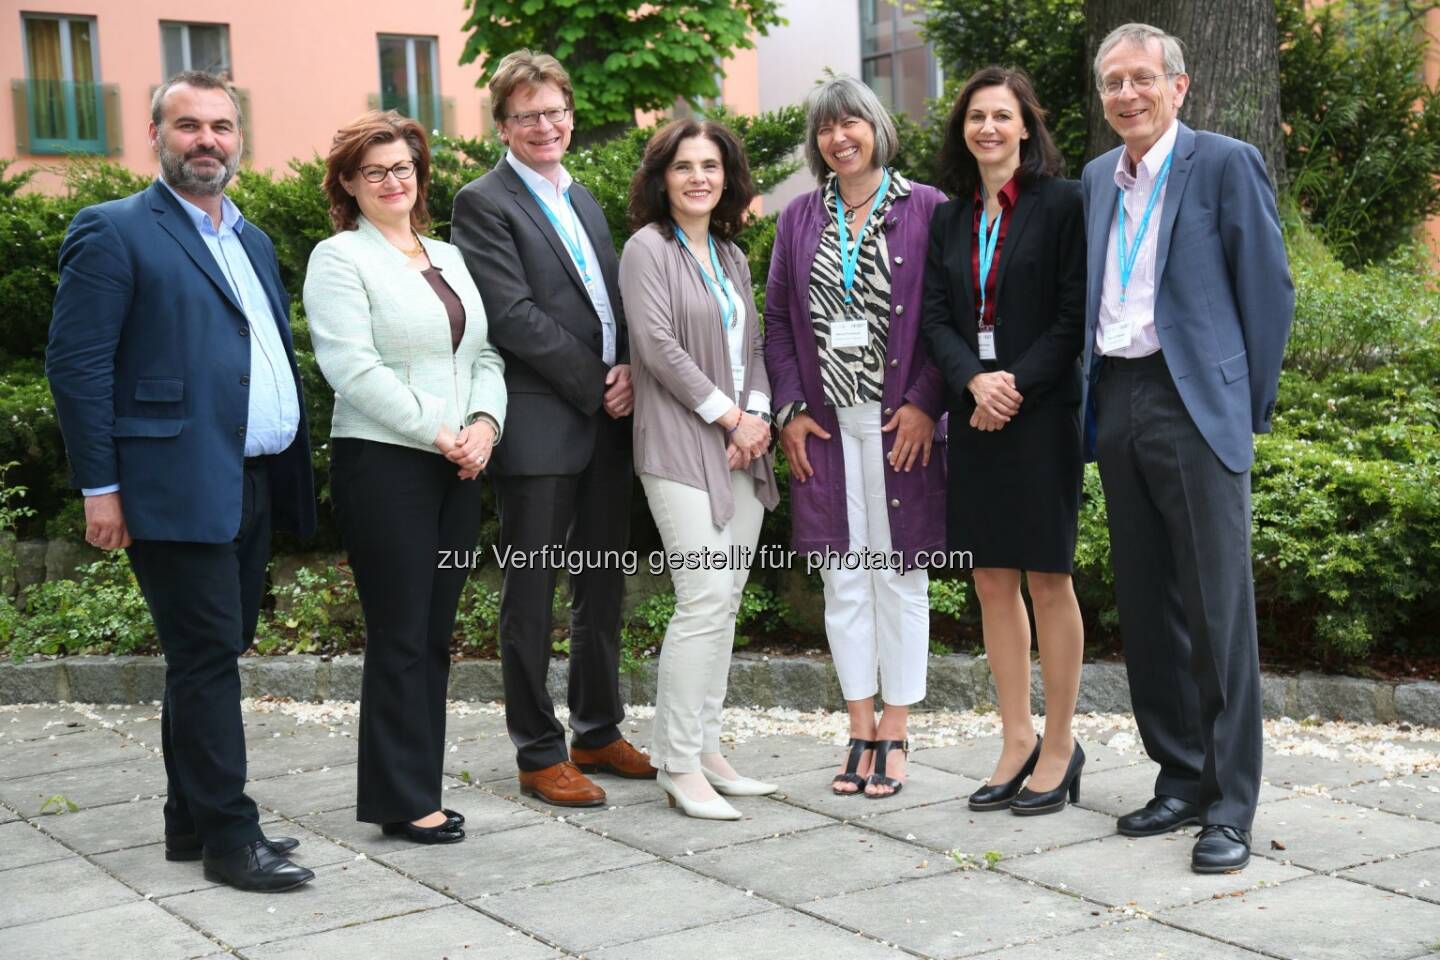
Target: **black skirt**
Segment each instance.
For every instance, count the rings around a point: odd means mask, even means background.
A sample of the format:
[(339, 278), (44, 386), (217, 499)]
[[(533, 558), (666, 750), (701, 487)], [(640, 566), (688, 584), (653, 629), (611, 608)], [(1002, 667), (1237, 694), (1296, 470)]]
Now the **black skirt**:
[(971, 551), (974, 566), (1061, 573), (1072, 573), (1083, 467), (1078, 410), (1074, 403), (1058, 403), (1026, 408), (1000, 431), (982, 432), (969, 426), (970, 409), (951, 410), (949, 432), (947, 535), (949, 549)]

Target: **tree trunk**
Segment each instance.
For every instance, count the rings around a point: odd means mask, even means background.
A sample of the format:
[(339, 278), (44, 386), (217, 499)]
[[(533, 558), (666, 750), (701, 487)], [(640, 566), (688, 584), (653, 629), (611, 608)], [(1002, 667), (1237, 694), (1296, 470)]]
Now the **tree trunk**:
[[(1224, 134), (1254, 144), (1264, 158), (1273, 183), (1281, 183), (1284, 176), (1284, 143), (1281, 125), (1277, 26), (1274, 0), (1084, 0), (1087, 64), (1091, 63), (1101, 40), (1116, 26), (1135, 21), (1151, 24), (1180, 38), (1185, 46), (1185, 61), (1191, 84), (1180, 117), (1190, 127)], [(1089, 94), (1087, 158), (1092, 158), (1120, 143), (1104, 116), (1097, 93)]]

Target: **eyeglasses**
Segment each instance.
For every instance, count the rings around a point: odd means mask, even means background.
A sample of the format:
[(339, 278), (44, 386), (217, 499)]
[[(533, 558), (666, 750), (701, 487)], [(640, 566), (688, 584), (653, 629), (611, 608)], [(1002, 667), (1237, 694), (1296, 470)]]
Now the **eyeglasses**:
[(393, 174), (397, 180), (405, 180), (410, 178), (416, 173), (416, 163), (409, 161), (403, 161), (388, 167), (380, 165), (368, 165), (360, 168), (359, 173), (367, 181), (373, 183), (383, 182), (388, 174)]
[(1174, 73), (1143, 75), (1125, 78), (1104, 80), (1097, 83), (1097, 88), (1103, 96), (1112, 97), (1119, 95), (1127, 81), (1136, 93), (1143, 93), (1152, 90), (1160, 79), (1173, 77), (1179, 75)]
[(542, 111), (533, 111), (508, 115), (506, 119), (516, 121), (520, 127), (532, 127), (537, 125), (542, 115), (551, 125), (560, 125), (571, 112), (571, 108), (564, 107), (546, 109)]

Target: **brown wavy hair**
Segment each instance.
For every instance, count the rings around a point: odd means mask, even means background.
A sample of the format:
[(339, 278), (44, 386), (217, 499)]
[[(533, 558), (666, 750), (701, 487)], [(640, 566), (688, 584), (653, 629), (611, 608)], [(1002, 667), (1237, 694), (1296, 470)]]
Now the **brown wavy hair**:
[(979, 183), (978, 164), (965, 141), (965, 118), (971, 99), (981, 89), (1002, 85), (1010, 90), (1020, 105), (1022, 119), (1030, 137), (1020, 143), (1020, 164), (1015, 176), (1022, 187), (1043, 176), (1065, 176), (1065, 163), (1045, 124), (1047, 113), (1040, 104), (1027, 73), (1017, 68), (987, 66), (974, 73), (968, 80), (957, 97), (946, 123), (940, 157), (940, 185), (954, 196), (964, 200), (972, 196)]
[(357, 200), (345, 190), (343, 181), (357, 175), (365, 153), (373, 145), (401, 141), (407, 144), (416, 167), (414, 176), (417, 189), (415, 203), (410, 212), (411, 226), (419, 233), (426, 232), (430, 222), (427, 200), (431, 161), (427, 137), (424, 128), (414, 120), (403, 116), (394, 110), (385, 111), (371, 110), (336, 131), (326, 161), (326, 171), (321, 184), (329, 199), (329, 215), (336, 232), (356, 229), (360, 210)]
[(732, 240), (744, 227), (755, 192), (743, 143), (730, 129), (714, 121), (683, 118), (671, 122), (654, 134), (648, 143), (640, 165), (631, 181), (628, 210), (631, 229), (636, 230), (653, 223), (664, 223), (671, 218), (669, 201), (665, 187), (665, 174), (682, 141), (695, 137), (705, 137), (717, 146), (721, 156), (724, 181), (721, 197), (711, 214), (711, 231), (722, 240)]

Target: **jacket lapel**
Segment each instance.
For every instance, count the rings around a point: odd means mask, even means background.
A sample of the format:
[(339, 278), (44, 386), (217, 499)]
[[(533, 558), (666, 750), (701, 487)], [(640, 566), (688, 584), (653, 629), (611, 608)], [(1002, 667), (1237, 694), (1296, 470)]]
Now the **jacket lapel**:
[(1094, 339), (1105, 273), (1106, 258), (1113, 255), (1109, 242), (1111, 229), (1116, 215), (1116, 206), (1120, 191), (1114, 180), (1114, 169), (1119, 157), (1120, 147), (1105, 154), (1096, 161), (1094, 196), (1088, 197), (1088, 230), (1087, 343)]
[(957, 233), (956, 242), (953, 247), (955, 260), (950, 264), (953, 279), (958, 277), (960, 288), (965, 294), (961, 304), (960, 316), (974, 321), (976, 297), (973, 272), (973, 226), (975, 214), (975, 206), (973, 198), (963, 209), (960, 215), (952, 223), (952, 227)]
[(165, 186), (157, 182), (149, 188), (151, 209), (156, 215), (156, 223), (177, 242), (191, 259), (211, 281), (223, 297), (243, 316), (243, 308), (212, 255), (187, 215)]
[(287, 346), (289, 342), (287, 299), (282, 290), (276, 266), (259, 240), (258, 229), (248, 223), (240, 232), (238, 237), (251, 265), (266, 292), (276, 324)]
[[(1026, 226), (1036, 206), (1035, 193), (1038, 187), (1033, 186), (1020, 191), (1011, 214), (1011, 224), (1006, 230), (1004, 245), (1006, 249), (1001, 251), (996, 279), (997, 310), (996, 315), (999, 320), (999, 304), (1003, 302), (1001, 295), (1009, 263), (1014, 259), (1014, 254), (1023, 235)], [(968, 265), (971, 256), (967, 241), (966, 260)], [(967, 229), (964, 234), (968, 241), (971, 234)], [(972, 288), (970, 303), (974, 303), (974, 292)], [(973, 223), (973, 208), (971, 214), (972, 219), (966, 223)]]
[(1157, 248), (1155, 270), (1155, 290), (1159, 290), (1166, 264), (1174, 226), (1193, 165), (1196, 138), (1194, 132), (1182, 123), (1178, 129), (1171, 170), (1166, 183)]
[(504, 182), (515, 196), (517, 204), (525, 211), (541, 234), (545, 237), (568, 276), (589, 302), (589, 296), (581, 276), (571, 257), (565, 242), (560, 236), (536, 198), (507, 159), (502, 158), (497, 164)]

